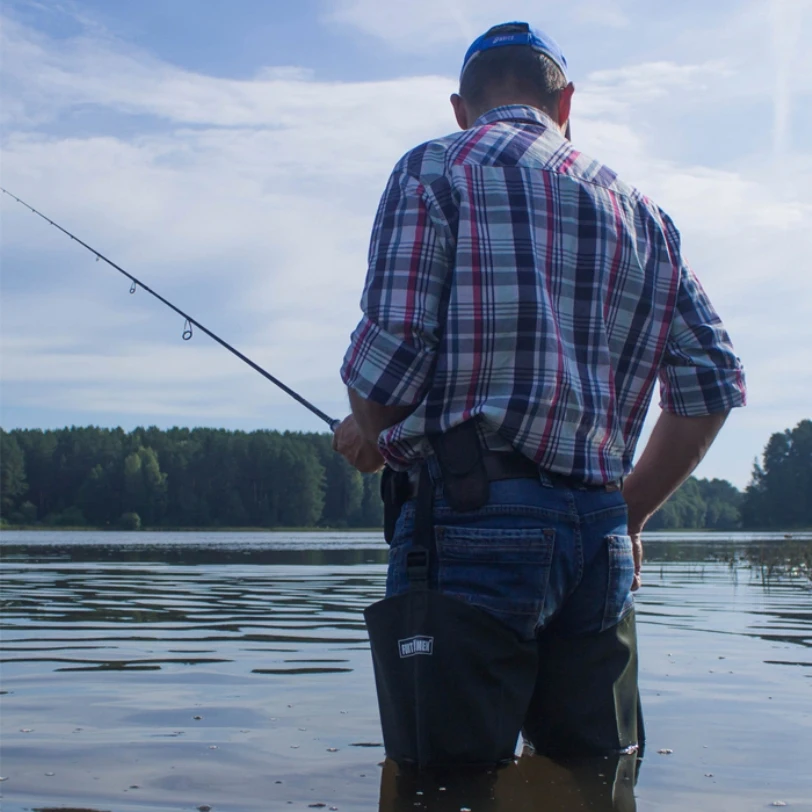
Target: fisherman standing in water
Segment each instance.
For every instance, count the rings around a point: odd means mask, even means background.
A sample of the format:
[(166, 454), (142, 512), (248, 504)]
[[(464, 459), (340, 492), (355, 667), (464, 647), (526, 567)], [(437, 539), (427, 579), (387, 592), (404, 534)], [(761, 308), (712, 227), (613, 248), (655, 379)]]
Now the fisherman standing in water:
[[(386, 599), (367, 611), (387, 754), (402, 764), (491, 763), (510, 758), (519, 730), (539, 753), (554, 756), (616, 753), (639, 745), (637, 650), (632, 592), (640, 587), (643, 525), (700, 462), (732, 408), (745, 405), (744, 373), (724, 327), (693, 272), (682, 259), (679, 233), (667, 214), (608, 168), (573, 148), (568, 135), (573, 91), (563, 54), (551, 37), (522, 23), (507, 23), (488, 30), (467, 50), (452, 107), (462, 132), (417, 146), (396, 163), (374, 223), (360, 320), (341, 370), (353, 410), (335, 432), (335, 448), (362, 472), (387, 466), (385, 496), (390, 554)], [(640, 432), (658, 378), (662, 413), (639, 460), (631, 466)]]

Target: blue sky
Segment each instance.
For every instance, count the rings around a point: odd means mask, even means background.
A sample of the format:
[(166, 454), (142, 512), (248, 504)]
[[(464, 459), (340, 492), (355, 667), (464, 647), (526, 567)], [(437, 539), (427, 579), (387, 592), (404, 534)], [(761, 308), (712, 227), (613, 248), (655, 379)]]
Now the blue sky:
[[(347, 409), (337, 371), (358, 311), (369, 229), (391, 165), (412, 145), (454, 129), (448, 98), (468, 41), (495, 22), (525, 18), (554, 34), (566, 52), (576, 86), (573, 125), (575, 145), (607, 163), (669, 210), (682, 232), (684, 250), (726, 322), (749, 374), (750, 406), (734, 415), (698, 473), (744, 484), (769, 435), (812, 415), (812, 285), (812, 48), (812, 0), (727, 0), (654, 3), (635, 0), (569, 0), (565, 2), (458, 0), (138, 0), (5, 0), (2, 6), (2, 183), (175, 301), (326, 411), (340, 417)], [(5, 197), (2, 201), (0, 423), (4, 428), (76, 425), (185, 425), (320, 430), (322, 424), (204, 336), (182, 342), (182, 320), (141, 292), (129, 297), (127, 281)]]

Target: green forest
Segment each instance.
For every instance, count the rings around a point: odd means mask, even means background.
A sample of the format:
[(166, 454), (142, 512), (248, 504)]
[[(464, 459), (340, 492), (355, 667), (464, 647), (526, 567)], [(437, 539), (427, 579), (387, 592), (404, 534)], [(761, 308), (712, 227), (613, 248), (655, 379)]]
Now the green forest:
[(362, 476), (331, 449), (331, 435), (281, 433), (273, 431), (242, 432), (211, 429), (137, 429), (127, 434), (122, 429), (72, 428), (51, 431), (21, 430), (0, 433), (0, 515), (9, 524), (129, 528), (150, 527), (183, 528), (222, 527), (380, 527), (382, 523), (378, 476)]
[[(72, 427), (59, 430), (0, 430), (0, 520), (3, 526), (88, 527), (119, 529), (162, 528), (378, 528), (383, 524), (378, 475), (361, 475), (331, 450), (331, 435), (267, 431), (243, 432), (218, 429), (150, 428), (132, 430)], [(803, 420), (794, 428), (771, 435), (760, 462), (754, 464), (750, 485), (742, 492), (725, 480), (689, 478), (647, 525), (648, 530), (706, 529), (711, 530), (812, 528), (812, 420)]]

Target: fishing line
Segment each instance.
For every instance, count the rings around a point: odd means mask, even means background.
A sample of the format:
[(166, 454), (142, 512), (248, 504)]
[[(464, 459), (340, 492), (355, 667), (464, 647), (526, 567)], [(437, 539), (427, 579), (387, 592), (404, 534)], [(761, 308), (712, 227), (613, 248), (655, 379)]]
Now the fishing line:
[(334, 431), (341, 421), (326, 414), (209, 329), (163, 297), (140, 280), (76, 236), (1, 186), (0, 190), (95, 255), (97, 261), (101, 260), (131, 280), (130, 294), (135, 294), (139, 287), (184, 318), (183, 340), (188, 342), (193, 336), (193, 327), (197, 328), (275, 385), (326, 423)]

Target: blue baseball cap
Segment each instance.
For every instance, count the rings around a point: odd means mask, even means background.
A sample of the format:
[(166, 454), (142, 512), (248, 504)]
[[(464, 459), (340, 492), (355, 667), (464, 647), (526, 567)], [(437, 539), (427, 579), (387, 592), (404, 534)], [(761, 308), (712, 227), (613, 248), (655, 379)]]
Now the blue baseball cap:
[[(490, 34), (486, 33), (476, 39), (466, 52), (460, 76), (464, 73), (470, 62), (483, 52), (495, 48), (504, 46), (525, 45), (546, 56), (561, 70), (566, 80), (567, 77), (567, 62), (558, 44), (549, 36), (540, 30), (532, 28), (525, 22), (510, 22), (498, 25), (489, 30)], [(506, 29), (505, 33), (500, 33), (499, 29)]]

